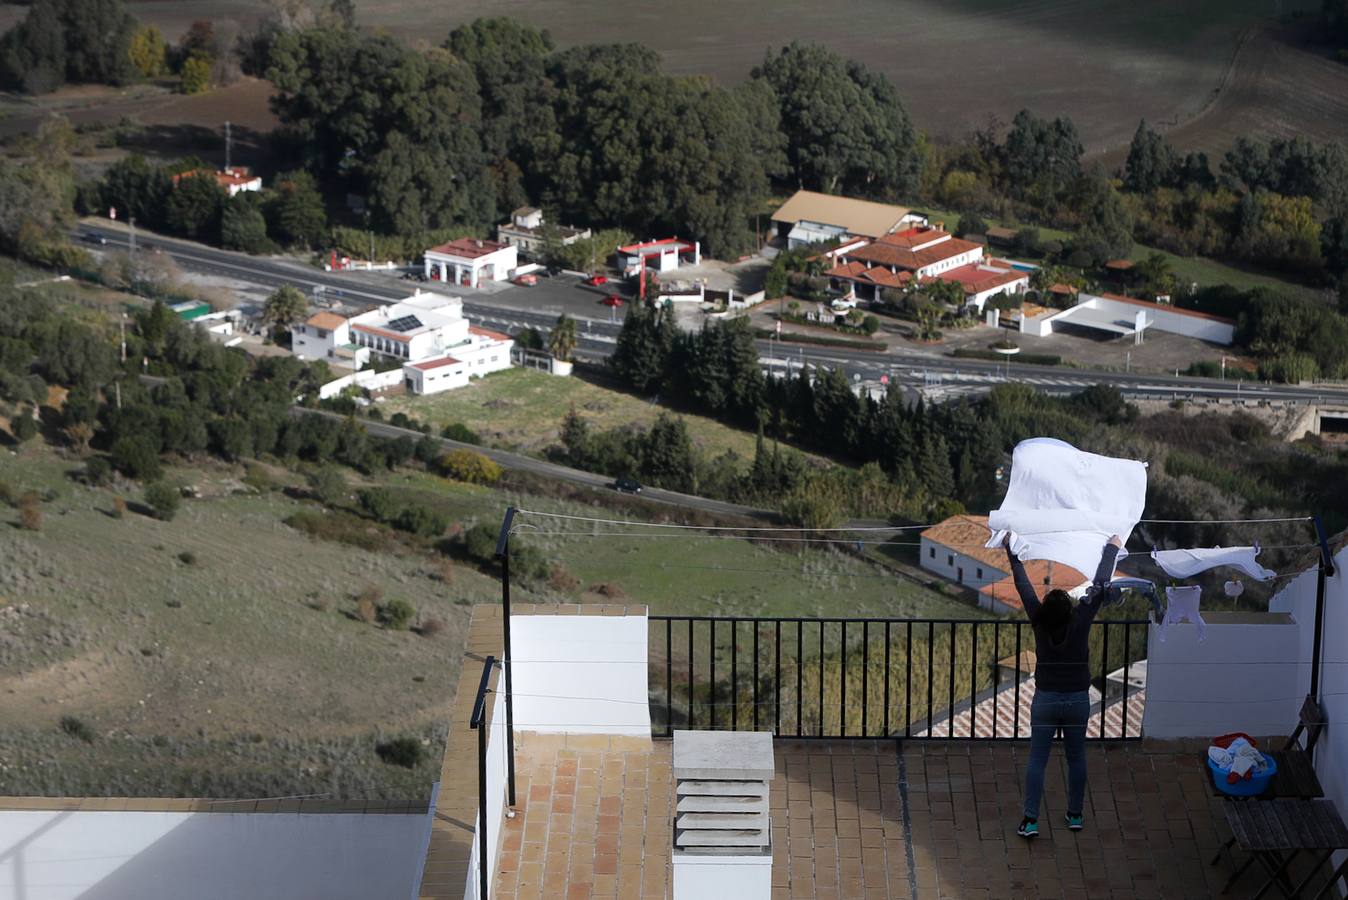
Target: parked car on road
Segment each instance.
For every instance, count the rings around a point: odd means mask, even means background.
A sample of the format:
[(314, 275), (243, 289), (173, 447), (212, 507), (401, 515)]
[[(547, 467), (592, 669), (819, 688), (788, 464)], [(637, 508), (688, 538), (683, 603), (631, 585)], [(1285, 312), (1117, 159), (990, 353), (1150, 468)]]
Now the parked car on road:
[(624, 302), (621, 296), (614, 294), (610, 294), (601, 301), (603, 305), (616, 308), (623, 306)]
[(536, 274), (524, 274), (514, 278), (512, 283), (519, 286), (531, 287), (536, 285), (538, 281)]
[(642, 492), (642, 485), (634, 479), (628, 478), (619, 478), (614, 481), (613, 487), (616, 491), (627, 493), (638, 494)]
[(106, 237), (100, 234), (93, 232), (86, 232), (82, 234), (82, 239), (87, 242), (102, 245), (106, 245), (108, 242)]
[(600, 273), (594, 273), (584, 280), (585, 285), (594, 286), (601, 286), (608, 283), (608, 277)]

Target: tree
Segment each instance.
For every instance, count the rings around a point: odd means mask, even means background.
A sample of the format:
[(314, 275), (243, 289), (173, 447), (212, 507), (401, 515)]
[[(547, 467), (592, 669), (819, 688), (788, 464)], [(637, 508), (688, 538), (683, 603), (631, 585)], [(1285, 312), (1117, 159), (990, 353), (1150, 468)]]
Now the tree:
[(31, 412), (20, 408), (11, 418), (11, 432), (15, 440), (20, 443), (25, 443), (37, 435), (38, 431), (37, 424)]
[(548, 345), (549, 352), (557, 359), (561, 361), (569, 361), (577, 342), (575, 321), (568, 315), (563, 313), (549, 334)]
[(632, 243), (633, 237), (631, 232), (620, 229), (605, 229), (592, 233), (591, 237), (579, 239), (557, 249), (555, 256), (551, 261), (573, 271), (593, 271), (598, 267), (606, 264), (618, 247)]
[(339, 468), (333, 465), (324, 465), (311, 471), (307, 476), (307, 481), (311, 492), (324, 504), (330, 506), (335, 505), (347, 497), (349, 491), (349, 487)]
[(608, 364), (623, 381), (639, 393), (648, 394), (662, 386), (673, 343), (673, 332), (662, 313), (639, 303), (631, 309), (625, 318)]
[(300, 170), (279, 175), (274, 183), (266, 208), (269, 230), (277, 239), (288, 245), (312, 248), (320, 246), (327, 227), (327, 217), (322, 198), (312, 175), (306, 171)]
[(0, 85), (33, 93), (46, 92), (66, 82), (123, 84), (136, 73), (130, 52), (136, 21), (126, 11), (121, 0), (35, 0), (30, 7), (28, 16), (0, 39)]
[(671, 489), (685, 492), (695, 490), (695, 457), (684, 419), (661, 412), (645, 438), (641, 456), (641, 470), (644, 476), (653, 483)]
[(1132, 250), (1132, 217), (1118, 192), (1097, 166), (1079, 179), (1074, 189), (1073, 206), (1081, 217), (1081, 225), (1074, 245), (1093, 247), (1092, 256), (1106, 255), (1111, 258), (1125, 258)]
[(1161, 187), (1169, 186), (1175, 183), (1179, 161), (1174, 151), (1160, 134), (1150, 129), (1143, 118), (1134, 135), (1125, 165), (1124, 188), (1137, 193), (1151, 193)]
[(296, 288), (290, 285), (283, 285), (271, 294), (264, 303), (263, 320), (273, 327), (286, 329), (305, 316), (308, 306), (305, 296)]
[(1000, 149), (1004, 186), (1014, 197), (1047, 202), (1057, 198), (1080, 174), (1084, 148), (1070, 118), (1059, 117), (1051, 121), (1036, 117), (1027, 110), (1021, 110), (1016, 116)]
[(196, 94), (204, 92), (211, 87), (212, 65), (210, 57), (198, 53), (190, 56), (183, 62), (180, 72), (180, 88), (184, 94)]
[(227, 195), (209, 172), (190, 172), (179, 177), (176, 184), (170, 192), (165, 207), (165, 225), (171, 230), (188, 238), (212, 242), (218, 237), (221, 217)]
[(164, 521), (172, 521), (181, 505), (181, 492), (173, 486), (161, 481), (156, 481), (146, 486), (144, 492), (144, 499), (146, 503), (152, 510), (155, 517)]
[(151, 79), (163, 76), (167, 72), (166, 53), (167, 48), (160, 30), (155, 25), (144, 25), (137, 29), (132, 38), (129, 50), (130, 59), (137, 70), (143, 77)]
[(266, 221), (256, 199), (251, 192), (242, 192), (225, 202), (221, 219), (221, 243), (224, 248), (238, 250), (250, 253), (264, 252), (270, 245), (267, 235)]
[(769, 51), (763, 63), (752, 71), (751, 79), (766, 81), (776, 94), (791, 174), (799, 185), (829, 193), (844, 193), (893, 198), (915, 191), (924, 159), (916, 132), (894, 88), (884, 76), (854, 62), (849, 62), (821, 45), (795, 42), (775, 52)]
[(966, 213), (960, 217), (956, 229), (956, 235), (962, 238), (971, 235), (982, 235), (986, 233), (988, 226), (986, 221), (976, 214)]
[(439, 463), (442, 473), (447, 477), (467, 483), (491, 485), (499, 481), (502, 474), (501, 466), (481, 453), (465, 449), (450, 450), (442, 456)]
[(173, 189), (172, 181), (163, 168), (152, 164), (139, 154), (131, 154), (110, 165), (103, 177), (100, 194), (103, 205), (117, 209), (119, 219), (133, 218), (144, 227), (155, 227), (163, 222), (166, 202)]

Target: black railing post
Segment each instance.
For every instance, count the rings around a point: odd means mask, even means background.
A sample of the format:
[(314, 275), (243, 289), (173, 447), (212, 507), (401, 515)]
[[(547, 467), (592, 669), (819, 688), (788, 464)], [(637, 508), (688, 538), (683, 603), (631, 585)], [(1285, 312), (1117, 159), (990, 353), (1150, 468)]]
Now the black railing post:
[(1321, 519), (1317, 514), (1312, 517), (1321, 556), (1317, 574), (1317, 586), (1313, 636), (1310, 684), (1308, 695), (1317, 705), (1321, 702), (1319, 692), (1320, 686), (1321, 648), (1323, 635), (1326, 580), (1335, 574), (1335, 567)]
[(511, 629), (510, 574), (509, 566), (510, 558), (509, 541), (514, 518), (517, 511), (512, 505), (506, 510), (498, 538), (496, 553), (501, 560), (502, 570), (502, 615), (504, 666), (503, 664), (506, 715), (508, 805), (513, 808), (516, 804), (515, 748), (513, 733), (513, 697)]
[(491, 671), (496, 662), (494, 657), (488, 656), (485, 661), (469, 727), (477, 732), (478, 770), (478, 791), (479, 813), (478, 820), (479, 842), (479, 900), (488, 900), (490, 881), (489, 876), (486, 763), (487, 730), (484, 726), (485, 702)]

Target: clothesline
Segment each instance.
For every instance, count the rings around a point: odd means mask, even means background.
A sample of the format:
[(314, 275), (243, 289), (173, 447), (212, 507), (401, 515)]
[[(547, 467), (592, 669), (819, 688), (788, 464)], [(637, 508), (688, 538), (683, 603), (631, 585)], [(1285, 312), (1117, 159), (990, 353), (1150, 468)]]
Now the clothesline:
[[(632, 527), (706, 531), (791, 532), (837, 533), (906, 531), (933, 528), (941, 522), (906, 525), (863, 526), (845, 526), (825, 528), (817, 528), (798, 526), (723, 526), (644, 522), (546, 512), (519, 508), (517, 515), (571, 520)], [(1140, 519), (1139, 524), (1257, 524), (1303, 522), (1313, 521), (1311, 516), (1295, 517), (1250, 518), (1240, 519)]]

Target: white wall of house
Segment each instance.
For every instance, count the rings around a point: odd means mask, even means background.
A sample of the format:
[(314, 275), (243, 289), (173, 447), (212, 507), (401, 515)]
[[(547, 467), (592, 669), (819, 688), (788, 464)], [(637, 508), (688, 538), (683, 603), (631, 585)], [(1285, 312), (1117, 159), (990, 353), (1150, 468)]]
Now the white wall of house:
[(1023, 294), (1029, 287), (1028, 274), (1025, 278), (1000, 286), (972, 294), (966, 294), (966, 305), (973, 305), (981, 312), (985, 303), (990, 299), (1002, 293), (1006, 293), (1010, 295)]
[(931, 277), (947, 271), (980, 261), (983, 256), (983, 249), (980, 245), (971, 249), (935, 263), (921, 267), (914, 272), (918, 277)]
[(415, 897), (429, 822), (428, 815), (85, 811), (12, 810), (0, 812), (0, 896), (17, 900), (89, 900), (125, 898), (140, 900), (235, 900), (242, 897), (269, 900), (314, 897), (357, 900)]
[(1194, 316), (1164, 305), (1127, 303), (1100, 296), (1082, 293), (1075, 306), (1068, 310), (1036, 320), (1032, 330), (1022, 327), (1023, 332), (1045, 336), (1052, 332), (1052, 323), (1059, 321), (1070, 321), (1074, 310), (1091, 309), (1105, 313), (1121, 321), (1133, 323), (1139, 310), (1144, 310), (1151, 321), (1147, 328), (1229, 346), (1234, 340), (1234, 323), (1202, 316)]
[(413, 364), (405, 364), (402, 370), (406, 387), (409, 392), (419, 395), (433, 394), (468, 385), (470, 379), (469, 368), (463, 361), (424, 370)]
[(381, 372), (377, 372), (372, 369), (364, 369), (321, 385), (319, 392), (320, 399), (327, 399), (337, 396), (346, 388), (353, 385), (371, 391), (383, 390), (399, 384), (403, 381), (402, 371), (398, 369)]
[(1160, 628), (1153, 622), (1149, 628), (1147, 697), (1143, 725), (1145, 736), (1159, 738), (1212, 737), (1240, 730), (1252, 735), (1288, 734), (1294, 725), (1305, 688), (1299, 654), (1304, 622), (1284, 613), (1243, 613), (1212, 611), (1203, 613), (1207, 626), (1207, 639), (1199, 642), (1195, 625), (1185, 623), (1166, 626), (1162, 642)]
[(514, 715), (517, 730), (573, 734), (594, 733), (650, 737), (647, 652), (648, 622), (646, 615), (606, 616), (537, 616), (512, 616)]
[(923, 537), (920, 541), (921, 565), (924, 569), (976, 590), (986, 585), (1004, 578), (1009, 572), (994, 569), (985, 562), (966, 555), (956, 550)]
[(458, 257), (429, 250), (424, 253), (423, 271), (426, 277), (438, 280), (442, 283), (460, 286), (479, 287), (484, 281), (504, 281), (510, 278), (514, 269), (518, 266), (518, 247), (508, 245), (496, 251), (473, 258)]

